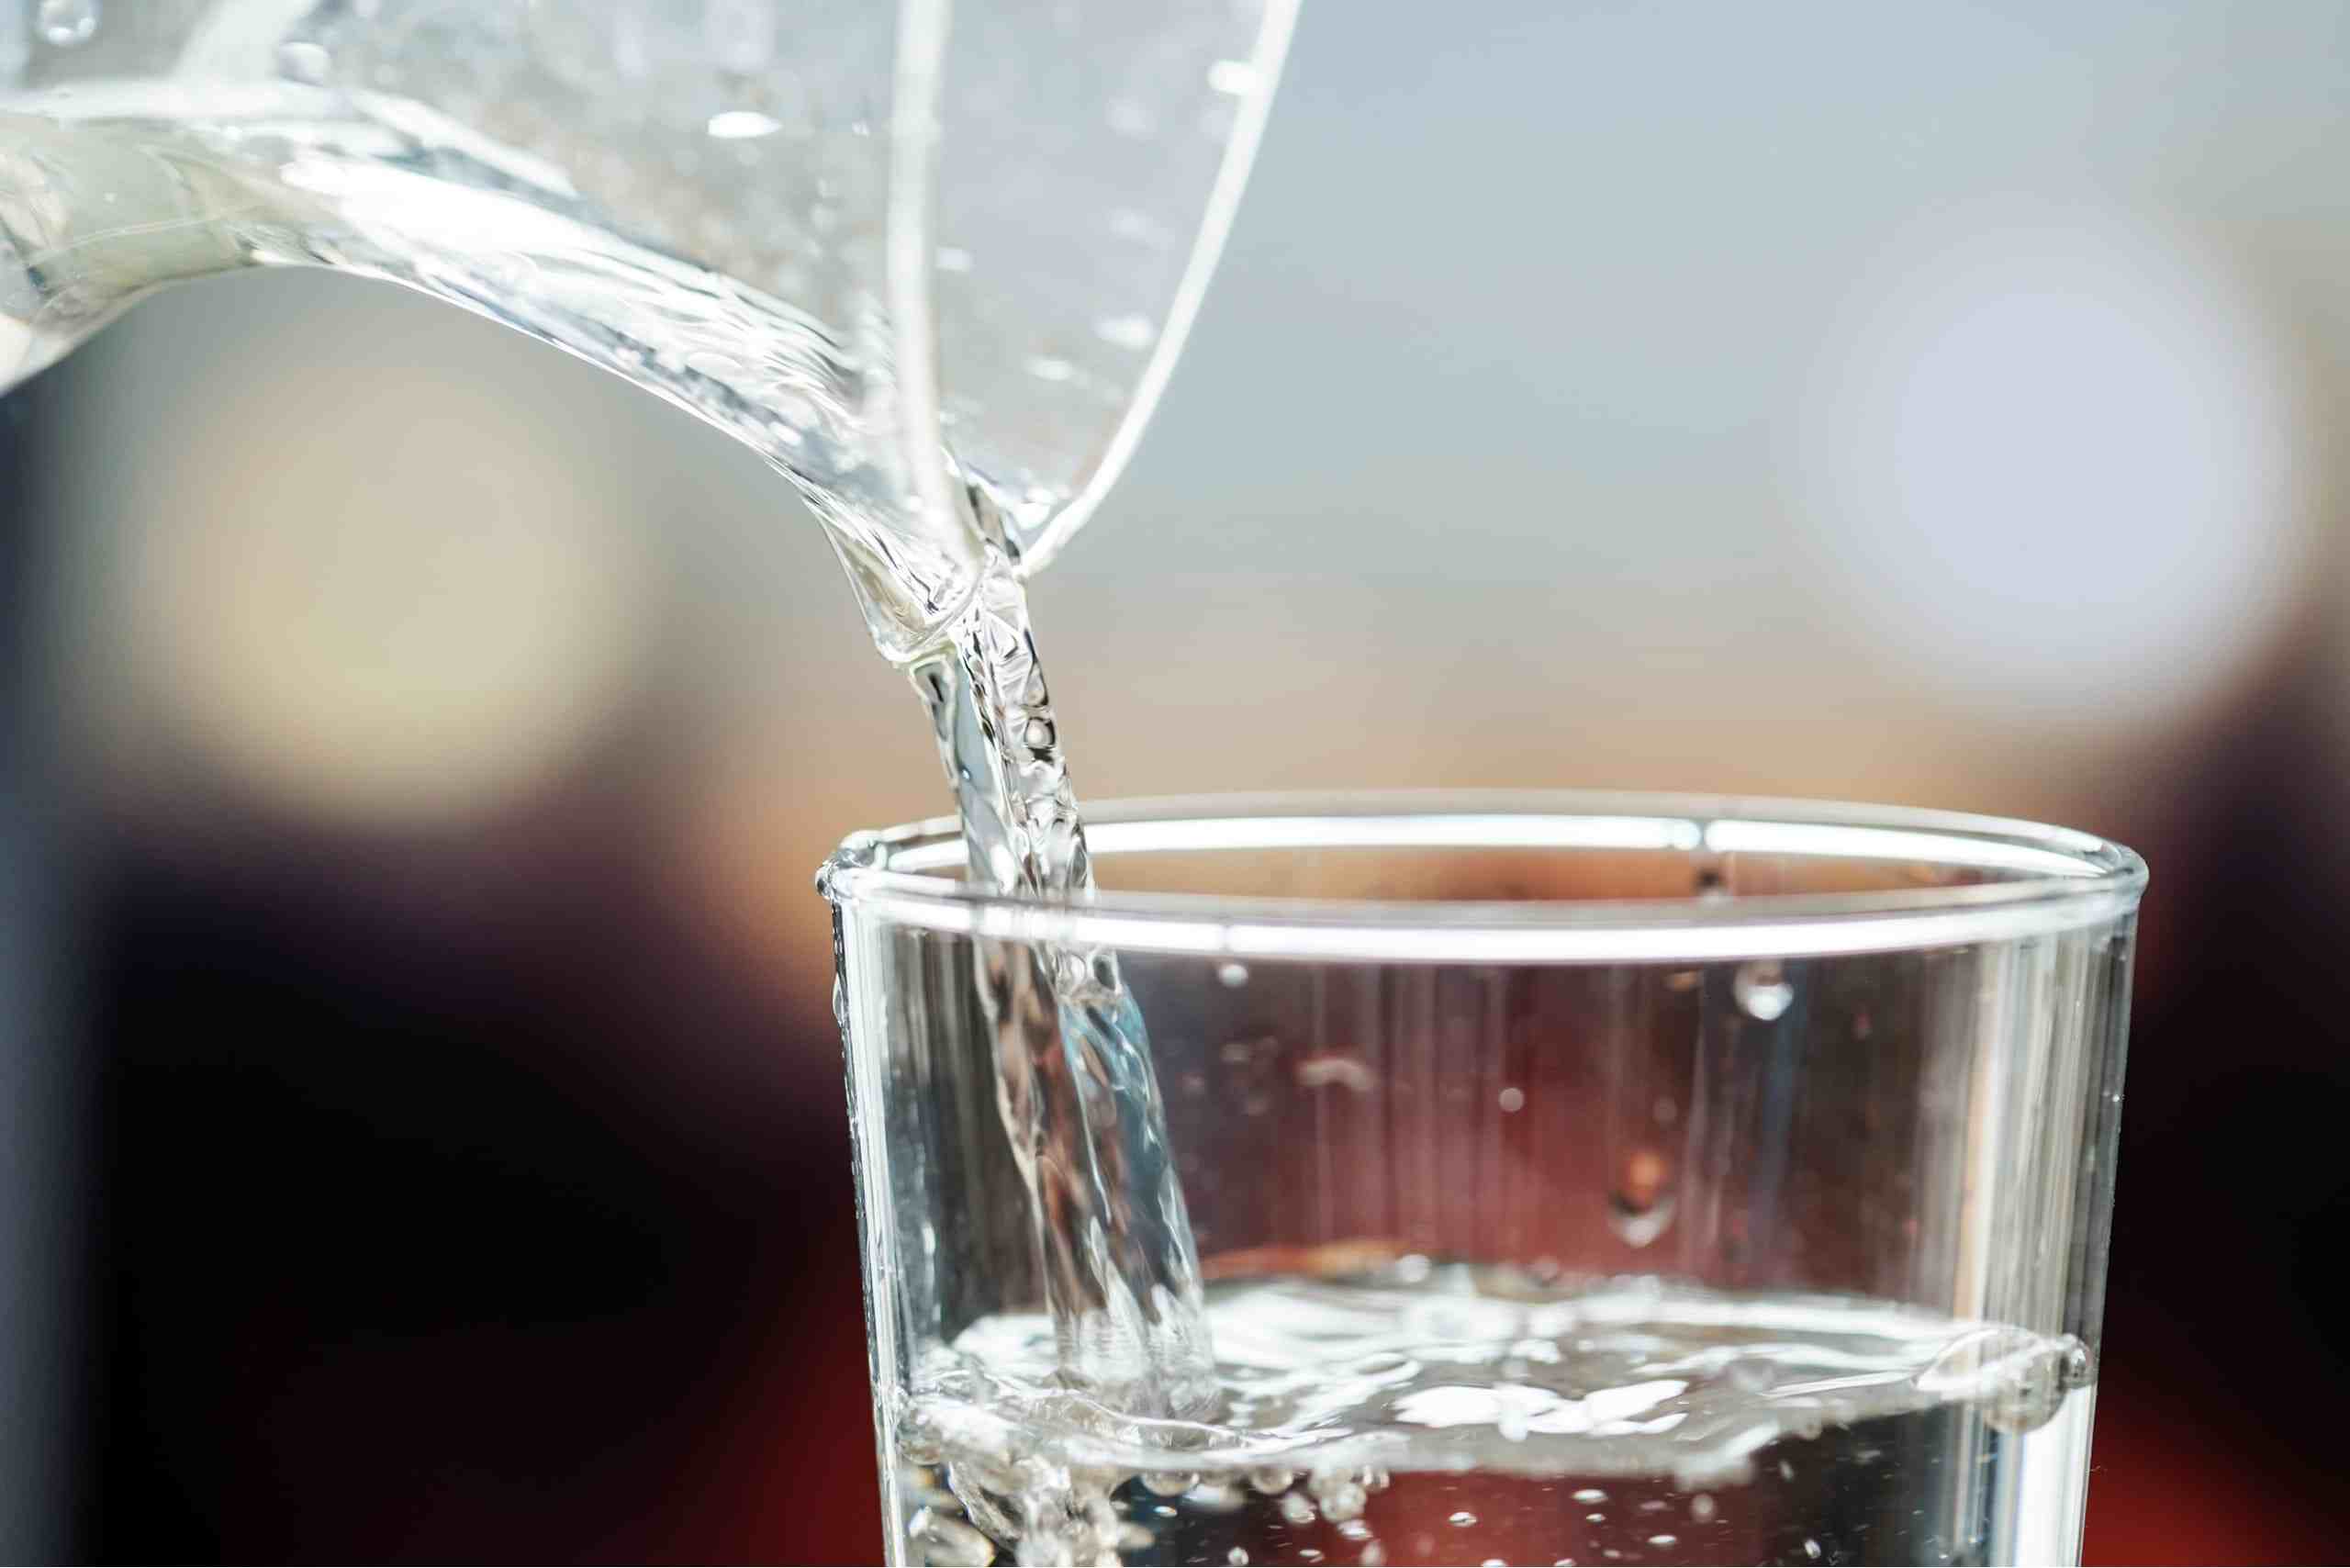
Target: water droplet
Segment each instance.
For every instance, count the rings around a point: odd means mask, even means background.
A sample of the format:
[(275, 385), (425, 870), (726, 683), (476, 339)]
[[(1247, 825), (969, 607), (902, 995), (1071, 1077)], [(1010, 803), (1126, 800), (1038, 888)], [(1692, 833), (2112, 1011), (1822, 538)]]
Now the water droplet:
[(1217, 981), (1228, 989), (1240, 989), (1249, 983), (1249, 972), (1246, 965), (1237, 962), (1227, 962), (1219, 966), (1216, 971)]
[(1245, 1548), (1236, 1546), (1227, 1552), (1226, 1561), (1237, 1568), (1240, 1568), (1249, 1562), (1249, 1556)]
[(1475, 1525), (1478, 1521), (1475, 1513), (1465, 1510), (1454, 1511), (1449, 1518), (1449, 1522), (1456, 1527), (1465, 1528)]
[(1678, 1537), (1670, 1533), (1660, 1533), (1647, 1537), (1647, 1542), (1650, 1546), (1661, 1549), (1673, 1547), (1678, 1543)]
[(1026, 363), (1027, 371), (1037, 379), (1052, 383), (1063, 383), (1074, 379), (1078, 368), (1069, 360), (1054, 356), (1032, 356)]
[(1740, 966), (1733, 977), (1732, 993), (1742, 1011), (1756, 1020), (1767, 1023), (1775, 1021), (1786, 1012), (1794, 998), (1794, 986), (1784, 978), (1778, 960), (1753, 960)]
[(1816, 1561), (1821, 1557), (1822, 1551), (1818, 1542), (1814, 1539), (1807, 1537), (1803, 1543), (1803, 1549), (1807, 1558)]
[(1575, 1491), (1572, 1495), (1573, 1501), (1587, 1505), (1600, 1504), (1607, 1501), (1607, 1494), (1603, 1490), (1593, 1486)]
[(2060, 1376), (2062, 1386), (2068, 1390), (2084, 1386), (2093, 1381), (2095, 1373), (2095, 1358), (2086, 1344), (2074, 1340), (2065, 1350), (2061, 1359)]
[(101, 18), (99, 0), (41, 0), (37, 12), (37, 26), (42, 39), (51, 46), (61, 49), (72, 49), (85, 43), (95, 35)]
[(1305, 1498), (1292, 1493), (1282, 1495), (1276, 1507), (1283, 1519), (1292, 1526), (1303, 1528), (1315, 1522), (1316, 1516), (1313, 1505)]
[(1690, 1500), (1689, 1512), (1692, 1519), (1701, 1523), (1711, 1520), (1717, 1513), (1717, 1503), (1710, 1494), (1701, 1492), (1695, 1495)]
[(1499, 1108), (1505, 1114), (1514, 1114), (1522, 1109), (1526, 1103), (1526, 1095), (1522, 1090), (1515, 1086), (1503, 1088), (1498, 1096)]

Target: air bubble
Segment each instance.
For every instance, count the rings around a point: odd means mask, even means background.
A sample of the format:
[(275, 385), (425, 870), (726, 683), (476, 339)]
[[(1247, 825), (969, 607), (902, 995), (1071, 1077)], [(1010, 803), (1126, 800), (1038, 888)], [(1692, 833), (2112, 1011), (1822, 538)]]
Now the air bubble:
[(782, 129), (782, 124), (772, 117), (755, 110), (727, 110), (710, 116), (705, 124), (705, 133), (713, 140), (738, 141), (761, 140), (775, 135)]
[(1136, 352), (1149, 348), (1158, 336), (1156, 327), (1147, 317), (1132, 314), (1104, 319), (1095, 324), (1096, 336), (1116, 347)]
[(983, 1568), (994, 1561), (994, 1544), (978, 1529), (924, 1508), (916, 1513), (907, 1526), (909, 1538), (922, 1545), (923, 1559), (930, 1563)]
[(1219, 982), (1227, 989), (1240, 989), (1248, 984), (1250, 977), (1247, 966), (1237, 962), (1227, 962), (1219, 966), (1216, 971), (1216, 977)]
[(1654, 1548), (1664, 1549), (1672, 1547), (1678, 1543), (1678, 1537), (1670, 1533), (1660, 1533), (1647, 1537), (1647, 1544)]
[(1817, 1562), (1823, 1555), (1819, 1543), (1814, 1539), (1807, 1537), (1803, 1543), (1803, 1549), (1807, 1558)]
[(291, 80), (313, 85), (322, 84), (328, 78), (332, 69), (332, 59), (324, 48), (314, 42), (296, 40), (281, 44), (278, 50), (278, 61), (281, 73)]
[(1249, 1555), (1245, 1548), (1236, 1546), (1227, 1552), (1226, 1561), (1236, 1568), (1243, 1568), (1249, 1561)]
[(1504, 1114), (1514, 1114), (1522, 1109), (1526, 1103), (1526, 1096), (1522, 1089), (1512, 1086), (1504, 1088), (1497, 1096), (1499, 1107)]
[(1966, 1401), (1979, 1404), (1988, 1423), (1997, 1429), (2018, 1434), (2031, 1431), (2053, 1418), (2063, 1400), (2067, 1374), (2078, 1340), (2049, 1340), (2009, 1326), (1978, 1327), (1952, 1340), (1915, 1379), (1919, 1389), (1946, 1401)]
[(1654, 1242), (1672, 1224), (1677, 1203), (1669, 1186), (1673, 1173), (1670, 1160), (1653, 1150), (1637, 1149), (1625, 1161), (1615, 1189), (1608, 1193), (1607, 1223), (1619, 1238), (1634, 1248), (1643, 1248)]
[(1756, 1021), (1773, 1023), (1785, 1014), (1794, 999), (1794, 986), (1784, 978), (1781, 965), (1775, 960), (1754, 960), (1740, 966), (1733, 978), (1732, 993), (1741, 1010)]
[(1237, 96), (1247, 95), (1256, 90), (1260, 79), (1259, 73), (1251, 62), (1234, 60), (1219, 60), (1212, 64), (1207, 74), (1208, 84), (1214, 92)]
[(42, 0), (37, 11), (37, 28), (42, 39), (51, 46), (61, 49), (74, 48), (88, 42), (97, 29), (101, 15), (98, 0)]
[(1310, 1089), (1337, 1086), (1360, 1094), (1372, 1093), (1378, 1087), (1377, 1076), (1369, 1066), (1358, 1058), (1342, 1052), (1315, 1053), (1299, 1060), (1293, 1070), (1293, 1076), (1300, 1087)]
[(1201, 1477), (1195, 1473), (1144, 1472), (1139, 1478), (1147, 1489), (1162, 1497), (1179, 1496), (1199, 1484)]
[(1607, 1501), (1607, 1494), (1603, 1490), (1593, 1486), (1575, 1491), (1572, 1495), (1573, 1501), (1587, 1505), (1602, 1504)]
[(1316, 1516), (1314, 1506), (1304, 1497), (1293, 1494), (1282, 1495), (1276, 1507), (1283, 1519), (1292, 1526), (1302, 1528), (1315, 1522)]
[(1382, 1546), (1375, 1540), (1367, 1542), (1363, 1547), (1359, 1560), (1364, 1568), (1380, 1568), (1386, 1561), (1386, 1556)]
[(1315, 1472), (1309, 1480), (1307, 1488), (1326, 1517), (1344, 1528), (1360, 1518), (1367, 1507), (1367, 1488), (1342, 1471)]
[(1454, 1511), (1449, 1518), (1449, 1522), (1455, 1527), (1464, 1528), (1475, 1525), (1478, 1521), (1475, 1513), (1466, 1510)]
[(1717, 1503), (1711, 1495), (1701, 1492), (1695, 1495), (1690, 1500), (1689, 1512), (1693, 1520), (1701, 1523), (1710, 1521), (1717, 1514)]
[(1259, 1492), (1270, 1495), (1276, 1495), (1287, 1491), (1295, 1482), (1295, 1472), (1282, 1467), (1263, 1467), (1250, 1470), (1246, 1476), (1248, 1484)]

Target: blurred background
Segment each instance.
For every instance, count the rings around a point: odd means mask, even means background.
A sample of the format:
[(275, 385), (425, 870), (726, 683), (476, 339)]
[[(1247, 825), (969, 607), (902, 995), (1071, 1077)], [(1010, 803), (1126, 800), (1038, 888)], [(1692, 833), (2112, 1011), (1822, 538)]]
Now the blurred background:
[[(2322, 1560), (2340, 1551), (2334, 1417), (2350, 1389), (2350, 1332), (2317, 1277), (2349, 1245), (2350, 830), (2350, 582), (2341, 427), (2350, 395), (2350, 6), (1487, 3), (1426, 6), (1308, 4), (1255, 182), (1188, 357), (1129, 478), (1035, 596), (1080, 783), (1090, 795), (1348, 785), (1628, 786), (1863, 798), (2036, 816), (2121, 837), (2151, 859), (2087, 1549), (2094, 1561)], [(862, 1560), (878, 1541), (848, 1159), (817, 861), (845, 832), (946, 809), (913, 698), (873, 654), (819, 532), (758, 463), (713, 433), (547, 349), (384, 286), (283, 273), (159, 297), (0, 407), (0, 1543), (36, 1557)]]

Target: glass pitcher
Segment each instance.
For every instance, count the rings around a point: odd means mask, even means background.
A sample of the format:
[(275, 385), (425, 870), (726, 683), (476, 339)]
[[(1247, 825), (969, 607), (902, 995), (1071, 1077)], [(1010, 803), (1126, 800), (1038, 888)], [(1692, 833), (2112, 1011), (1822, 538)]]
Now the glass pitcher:
[(885, 654), (911, 657), (968, 600), (990, 549), (1034, 571), (1084, 520), (1124, 463), (1179, 351), (1245, 178), (1289, 33), (1295, 0), (1072, 6), (1058, 0), (821, 0), (787, 6), (775, 0), (0, 0), (0, 388), (51, 363), (143, 295), (173, 282), (256, 264), (318, 264), (393, 280), (503, 321), (621, 375), (745, 441), (789, 476), (827, 526)]

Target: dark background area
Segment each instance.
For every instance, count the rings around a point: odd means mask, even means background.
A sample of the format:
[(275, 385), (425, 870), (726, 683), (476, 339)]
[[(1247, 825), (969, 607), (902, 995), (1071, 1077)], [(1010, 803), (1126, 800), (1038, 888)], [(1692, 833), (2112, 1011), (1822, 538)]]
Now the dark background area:
[[(2350, 145), (2338, 6), (1863, 7), (1494, 6), (1308, 9), (1260, 172), (1192, 351), (1135, 473), (1038, 593), (1037, 620), (1088, 792), (1412, 784), (1651, 787), (1867, 798), (2053, 819), (2129, 841), (2151, 860), (2088, 1526), (2092, 1561), (2323, 1561), (2342, 1540), (2333, 1417), (2350, 1396), (2350, 1338), (2320, 1278), (2348, 1246), (2350, 589), (2337, 432), (2350, 392)], [(285, 274), (172, 293), (0, 404), (0, 603), (7, 633), (0, 796), (0, 1253), (12, 1397), (0, 1465), (19, 1537), (67, 1556), (182, 1559), (861, 1560), (879, 1540), (826, 914), (808, 876), (844, 832), (943, 810), (913, 702), (869, 651), (818, 532), (745, 454), (552, 352), (383, 287)]]

